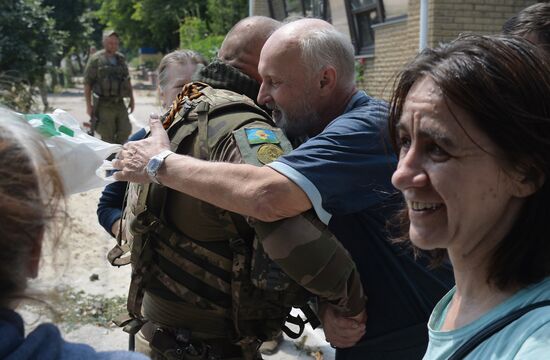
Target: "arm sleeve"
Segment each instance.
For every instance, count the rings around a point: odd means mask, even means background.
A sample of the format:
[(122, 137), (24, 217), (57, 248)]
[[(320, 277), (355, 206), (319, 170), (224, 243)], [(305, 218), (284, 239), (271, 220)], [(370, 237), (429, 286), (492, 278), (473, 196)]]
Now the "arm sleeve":
[(358, 271), (350, 255), (325, 225), (321, 223), (312, 210), (300, 215), (271, 223), (253, 221), (257, 239), (261, 242), (264, 250), (271, 260), (281, 267), (286, 274), (300, 285), (315, 295), (332, 303), (345, 316), (354, 316), (361, 312), (365, 305), (365, 298)]
[[(358, 212), (378, 203), (394, 191), (390, 179), (396, 165), (396, 160), (387, 143), (385, 126), (386, 122), (381, 107), (378, 111), (375, 107), (371, 112), (376, 110), (375, 115), (361, 112), (342, 117), (334, 121), (320, 134), (310, 139), (289, 154), (284, 155), (268, 165), (293, 181), (308, 195), (319, 218), (327, 225), (332, 215), (343, 215)], [(374, 116), (376, 121), (369, 121)]]
[(112, 236), (114, 236), (111, 230), (113, 225), (122, 215), (122, 209), (127, 183), (127, 182), (118, 181), (108, 185), (105, 187), (99, 200), (97, 211), (98, 220), (101, 226)]
[[(112, 232), (112, 226), (116, 221), (122, 217), (125, 193), (126, 192), (127, 182), (118, 181), (108, 185), (104, 189), (98, 203), (97, 212), (98, 220), (101, 226), (112, 236), (114, 236)], [(146, 132), (144, 128), (131, 135), (128, 141), (135, 141), (140, 140), (146, 137)]]
[[(358, 272), (352, 259), (348, 253), (325, 225), (318, 220), (313, 210), (300, 215), (271, 223), (251, 220), (257, 239), (262, 245), (265, 252), (290, 278), (313, 294), (332, 303), (346, 316), (355, 316), (363, 310), (365, 305), (365, 299)], [(230, 136), (221, 141), (215, 152), (217, 161), (240, 163), (244, 162), (234, 137)]]

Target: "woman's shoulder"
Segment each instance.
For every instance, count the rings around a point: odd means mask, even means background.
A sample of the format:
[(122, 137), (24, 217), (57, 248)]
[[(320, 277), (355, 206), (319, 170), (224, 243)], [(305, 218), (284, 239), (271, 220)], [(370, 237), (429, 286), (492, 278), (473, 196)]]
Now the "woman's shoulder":
[(105, 359), (106, 360), (143, 360), (148, 358), (141, 354), (127, 351), (113, 351), (99, 352), (89, 345), (81, 343), (71, 343), (63, 339), (58, 327), (50, 323), (46, 323), (39, 326), (27, 336), (18, 348), (19, 353), (23, 359), (25, 354), (29, 355), (29, 359), (38, 354), (44, 355), (49, 354), (51, 358), (66, 359), (95, 360)]
[(126, 351), (106, 351), (98, 352), (88, 345), (85, 344), (65, 342), (64, 346), (62, 359), (101, 360), (144, 360), (150, 359), (141, 353)]
[(544, 358), (543, 354), (547, 356), (550, 352), (550, 306), (547, 302), (550, 298), (550, 278), (546, 278), (540, 282), (527, 287), (516, 294), (510, 303), (511, 307), (509, 313), (522, 309), (526, 309), (537, 303), (543, 304), (545, 306), (535, 307), (526, 312), (514, 321), (510, 323), (480, 346), (481, 350), (485, 350), (485, 354), (500, 354), (506, 359), (540, 359)]

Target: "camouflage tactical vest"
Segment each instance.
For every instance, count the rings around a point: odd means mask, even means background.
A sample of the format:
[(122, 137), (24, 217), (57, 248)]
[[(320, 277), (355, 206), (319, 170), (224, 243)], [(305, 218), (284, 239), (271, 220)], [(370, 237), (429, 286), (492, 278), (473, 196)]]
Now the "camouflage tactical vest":
[(108, 58), (104, 53), (96, 55), (95, 59), (90, 60), (95, 62), (94, 66), (96, 66), (97, 72), (97, 79), (92, 88), (93, 92), (101, 97), (131, 97), (131, 87), (129, 73), (124, 57), (117, 53), (113, 56), (117, 59), (115, 64), (111, 63)]
[[(242, 216), (220, 209), (198, 200), (155, 184), (140, 185), (131, 184), (127, 193), (127, 205), (124, 215), (126, 235), (131, 247), (132, 279), (127, 308), (134, 318), (142, 320), (141, 307), (144, 290), (174, 301), (181, 301), (193, 306), (198, 312), (202, 310), (228, 317), (233, 325), (229, 337), (235, 343), (244, 345), (273, 338), (283, 328), (291, 307), (303, 307), (311, 295), (286, 276), (263, 252), (260, 243), (255, 240), (254, 232)], [(201, 83), (192, 83), (183, 88), (187, 96), (179, 96), (168, 115), (173, 121), (165, 123), (171, 142), (171, 150), (205, 160), (213, 160), (212, 152), (218, 141), (234, 135), (237, 142), (258, 127), (273, 127), (268, 115), (248, 98), (230, 91), (214, 89)], [(274, 128), (267, 133), (256, 131), (253, 135), (258, 137), (258, 159), (263, 163), (291, 150), (291, 145), (279, 129)], [(194, 226), (206, 223), (208, 227), (202, 228), (207, 234), (193, 234)], [(270, 135), (277, 138), (276, 145), (269, 139)], [(178, 220), (170, 209), (177, 209)]]

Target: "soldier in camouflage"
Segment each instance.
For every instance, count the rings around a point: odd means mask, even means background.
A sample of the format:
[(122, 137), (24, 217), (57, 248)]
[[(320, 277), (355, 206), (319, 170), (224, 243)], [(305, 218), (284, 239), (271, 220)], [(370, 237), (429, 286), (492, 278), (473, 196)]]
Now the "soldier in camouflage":
[[(364, 314), (364, 298), (359, 278), (349, 255), (327, 230), (305, 217), (296, 219), (292, 236), (300, 240), (284, 248), (271, 245), (269, 251), (264, 251), (261, 237), (272, 231), (261, 222), (253, 221), (256, 231), (242, 217), (162, 186), (157, 180), (158, 165), (148, 168), (151, 184), (140, 185), (132, 184), (128, 191), (128, 202), (123, 221), (126, 237), (131, 246), (132, 278), (128, 306), (132, 319), (126, 323), (126, 330), (134, 332), (147, 320), (144, 336), (150, 343), (153, 358), (171, 358), (254, 359), (260, 357), (257, 350), (261, 342), (271, 338), (280, 332), (291, 306), (304, 306), (310, 295), (305, 289), (330, 301), (346, 316)], [(257, 67), (261, 46), (280, 23), (268, 18), (252, 17), (239, 22), (227, 35), (219, 54), (220, 59), (199, 70), (194, 79), (201, 81), (185, 85), (169, 112), (162, 118), (163, 124), (153, 118), (151, 125), (152, 133), (164, 125), (169, 135), (169, 141), (163, 145), (172, 150), (155, 157), (160, 164), (174, 152), (209, 161), (241, 163), (245, 162), (260, 166), (291, 150), (291, 145), (282, 132), (275, 127), (267, 113), (256, 105), (250, 97), (256, 98), (259, 88)], [(119, 153), (117, 162), (140, 167), (139, 155), (130, 149)], [(303, 252), (307, 251), (310, 262), (300, 264)], [(130, 153), (134, 159), (129, 164)]]
[[(103, 141), (114, 143), (124, 143), (128, 138), (131, 132), (131, 126), (128, 115), (128, 110), (133, 113), (134, 107), (134, 98), (128, 69), (124, 56), (118, 52), (119, 40), (117, 33), (111, 30), (104, 33), (103, 38), (104, 49), (97, 52), (91, 56), (86, 67), (84, 77), (84, 91), (87, 109), (87, 113), (92, 120), (91, 125), (101, 136)], [(127, 110), (123, 98), (131, 99)]]

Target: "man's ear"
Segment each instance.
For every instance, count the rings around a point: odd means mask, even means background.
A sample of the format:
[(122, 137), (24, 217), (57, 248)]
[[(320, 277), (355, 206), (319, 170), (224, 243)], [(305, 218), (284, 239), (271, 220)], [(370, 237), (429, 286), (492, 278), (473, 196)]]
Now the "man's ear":
[(332, 95), (332, 92), (336, 86), (337, 80), (337, 76), (336, 69), (331, 66), (327, 66), (321, 70), (320, 80), (320, 88), (321, 94), (326, 95)]

